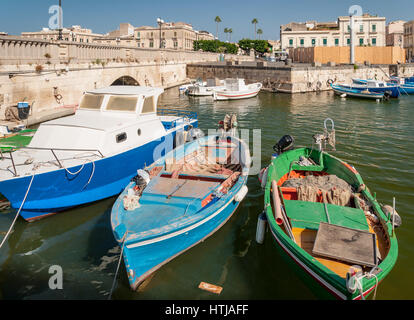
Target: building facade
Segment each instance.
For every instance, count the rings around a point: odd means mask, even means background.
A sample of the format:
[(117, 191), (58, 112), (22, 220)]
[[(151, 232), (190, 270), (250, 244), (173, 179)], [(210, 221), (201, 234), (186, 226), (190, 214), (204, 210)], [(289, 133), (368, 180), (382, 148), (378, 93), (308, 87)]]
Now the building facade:
[[(89, 29), (83, 28), (80, 26), (76, 25), (69, 28), (62, 28), (62, 35), (63, 41), (77, 42), (84, 43), (92, 43), (94, 39), (101, 37), (104, 35), (94, 33)], [(46, 40), (50, 41), (51, 40), (58, 40), (59, 36), (59, 30), (52, 30), (44, 27), (41, 31), (35, 32), (22, 32), (21, 36), (25, 38)]]
[(389, 46), (397, 46), (403, 48), (404, 48), (404, 25), (406, 21), (400, 20), (396, 21), (394, 21), (389, 23), (386, 27), (386, 45)]
[[(339, 17), (336, 22), (322, 22), (310, 21), (303, 23), (292, 22), (286, 25), (282, 25), (280, 29), (281, 49), (285, 50), (291, 48), (326, 46), (324, 47), (339, 46), (346, 46), (350, 45), (351, 31), (349, 16)], [(375, 16), (369, 14), (365, 14), (356, 18), (355, 27), (355, 38), (358, 46), (386, 46), (386, 34), (385, 30), (386, 24), (386, 18)]]
[(194, 41), (201, 40), (214, 40), (214, 36), (210, 33), (206, 31), (197, 31), (189, 24), (182, 22), (175, 23), (171, 22), (169, 23), (164, 23), (160, 26), (155, 27), (145, 26), (135, 28), (135, 37), (138, 41), (138, 47), (145, 48), (163, 48), (181, 50), (194, 50)]
[(404, 25), (404, 48), (406, 49), (406, 53), (407, 61), (410, 62), (414, 62), (414, 20), (407, 22)]

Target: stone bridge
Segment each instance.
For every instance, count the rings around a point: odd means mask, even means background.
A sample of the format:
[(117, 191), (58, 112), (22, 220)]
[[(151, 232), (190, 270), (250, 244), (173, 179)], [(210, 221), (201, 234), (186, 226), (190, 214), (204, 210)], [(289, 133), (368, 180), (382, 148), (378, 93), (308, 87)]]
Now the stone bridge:
[[(219, 60), (219, 54), (189, 51), (146, 49), (95, 44), (49, 41), (33, 39), (25, 39), (21, 37), (0, 36), (0, 118), (3, 119), (6, 108), (14, 106), (21, 101), (26, 101), (33, 105), (32, 116), (77, 104), (83, 92), (91, 89), (113, 85), (135, 85), (158, 86), (167, 88), (179, 85), (187, 80), (187, 64), (205, 62), (214, 62)], [(253, 59), (248, 56), (225, 55), (225, 60), (246, 61)]]

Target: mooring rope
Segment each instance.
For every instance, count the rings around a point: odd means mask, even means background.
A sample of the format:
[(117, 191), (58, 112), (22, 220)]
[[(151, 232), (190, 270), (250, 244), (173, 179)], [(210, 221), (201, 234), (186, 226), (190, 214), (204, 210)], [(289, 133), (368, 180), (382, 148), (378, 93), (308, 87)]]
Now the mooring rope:
[(123, 239), (122, 248), (121, 246), (121, 251), (117, 267), (115, 275), (108, 299), (109, 300), (111, 300), (112, 295), (114, 288), (116, 284), (117, 276), (120, 267), (123, 254), (124, 248), (129, 231), (125, 234), (125, 235)]
[(2, 248), (5, 242), (13, 229), (13, 228), (22, 209), (25, 203), (30, 190), (34, 179), (34, 174), (33, 174), (28, 188), (26, 192), (25, 196), (21, 205), (10, 227), (8, 231), (3, 239), (2, 243), (0, 245), (0, 249)]

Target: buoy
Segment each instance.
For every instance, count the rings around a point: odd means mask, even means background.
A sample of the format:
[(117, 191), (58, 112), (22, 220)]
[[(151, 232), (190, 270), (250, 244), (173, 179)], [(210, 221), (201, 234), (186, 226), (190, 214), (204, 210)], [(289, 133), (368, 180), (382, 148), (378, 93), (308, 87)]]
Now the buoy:
[(267, 168), (263, 168), (259, 174), (259, 180), (261, 184), (261, 187), (264, 188), (266, 187), (267, 182), (268, 170), (268, 166)]
[(243, 186), (240, 191), (236, 194), (235, 198), (234, 198), (236, 202), (240, 202), (245, 198), (248, 193), (248, 189), (247, 186)]
[(386, 205), (381, 206), (381, 207), (386, 216), (390, 215), (390, 221), (393, 221), (395, 229), (401, 226), (402, 224), (402, 220), (399, 214), (395, 210), (395, 216), (394, 214), (394, 210), (392, 206)]
[(258, 244), (262, 244), (264, 243), (266, 228), (267, 219), (266, 214), (265, 212), (262, 212), (259, 216), (258, 218), (256, 236), (256, 241)]
[(349, 293), (353, 294), (355, 293), (357, 289), (362, 290), (362, 286), (361, 283), (363, 272), (362, 274), (362, 269), (361, 267), (357, 265), (352, 265), (354, 266), (351, 266), (346, 276), (346, 283), (347, 289)]

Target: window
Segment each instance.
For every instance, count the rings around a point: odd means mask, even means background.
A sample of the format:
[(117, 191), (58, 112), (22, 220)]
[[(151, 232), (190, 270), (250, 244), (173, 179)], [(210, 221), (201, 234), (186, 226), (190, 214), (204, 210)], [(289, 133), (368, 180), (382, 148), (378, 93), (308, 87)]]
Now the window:
[(155, 47), (154, 46), (154, 42), (152, 41), (150, 41), (149, 46), (151, 48)]
[(174, 41), (174, 48), (177, 48), (178, 46), (178, 42), (176, 41)]
[(137, 38), (140, 39), (140, 32), (137, 33)]
[(359, 40), (359, 45), (362, 46), (364, 45), (364, 40), (365, 39), (361, 38)]
[(347, 32), (350, 33), (351, 29), (350, 25), (347, 25)]
[(127, 134), (125, 133), (120, 133), (122, 134), (118, 134), (116, 137), (116, 141), (117, 143), (121, 143), (127, 140)]
[(314, 38), (312, 38), (312, 46), (315, 46), (316, 44), (316, 39)]
[(372, 45), (375, 46), (376, 46), (376, 38), (372, 38)]
[(302, 39), (304, 38), (300, 39), (300, 45), (303, 46), (304, 46), (304, 39)]
[(177, 32), (174, 32), (174, 36), (176, 39), (177, 35)]
[(154, 113), (155, 112), (155, 108), (154, 97), (147, 97), (149, 98), (145, 98), (145, 99), (142, 110), (142, 114), (150, 113)]
[(85, 94), (82, 99), (79, 108), (82, 109), (93, 109), (95, 110), (100, 109), (103, 101), (104, 97), (103, 95)]
[(293, 46), (293, 39), (289, 39), (289, 46)]
[(347, 45), (350, 45), (350, 38), (347, 38)]
[(117, 111), (122, 111), (133, 112), (136, 110), (137, 98), (138, 97), (118, 96), (111, 96), (109, 100), (107, 105), (106, 110)]
[(335, 46), (339, 46), (339, 39), (337, 38), (335, 38)]
[(138, 48), (140, 48), (140, 43), (137, 43)]
[(372, 32), (376, 32), (376, 26), (374, 23), (372, 26)]
[(323, 41), (323, 46), (327, 46), (327, 38), (324, 38)]
[(364, 32), (364, 26), (362, 23), (360, 26), (360, 32)]

